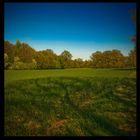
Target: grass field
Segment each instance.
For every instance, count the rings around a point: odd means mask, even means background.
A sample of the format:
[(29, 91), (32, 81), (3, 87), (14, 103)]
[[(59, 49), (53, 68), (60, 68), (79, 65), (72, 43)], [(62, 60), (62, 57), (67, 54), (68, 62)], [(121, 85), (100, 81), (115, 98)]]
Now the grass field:
[(5, 135), (8, 136), (131, 136), (136, 135), (136, 72), (132, 70), (104, 69), (68, 69), (64, 70), (21, 70), (15, 71), (11, 70), (5, 71)]
[(133, 77), (131, 78), (136, 77), (136, 72), (133, 70), (129, 70), (111, 69), (98, 69), (82, 68), (76, 69), (77, 68), (73, 69), (51, 70), (6, 70), (4, 74), (5, 78), (5, 83), (11, 82), (19, 80), (31, 79), (53, 77)]

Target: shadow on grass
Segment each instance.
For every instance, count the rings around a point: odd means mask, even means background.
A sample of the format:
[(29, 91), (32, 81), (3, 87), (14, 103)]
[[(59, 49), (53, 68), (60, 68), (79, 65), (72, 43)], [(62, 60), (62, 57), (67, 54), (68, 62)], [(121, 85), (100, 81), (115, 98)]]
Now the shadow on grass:
[[(127, 134), (124, 132), (123, 132), (113, 125), (111, 121), (110, 121), (104, 117), (98, 115), (92, 112), (92, 113), (88, 111), (85, 111), (84, 109), (84, 111), (80, 109), (70, 100), (68, 91), (66, 91), (65, 98), (65, 99), (68, 103), (80, 116), (81, 117), (86, 121), (86, 120), (90, 120), (92, 124), (96, 124), (95, 123), (101, 128), (106, 130), (114, 136), (124, 136), (129, 135)], [(91, 135), (95, 136), (97, 135), (93, 132), (95, 131), (93, 130), (86, 125), (82, 124), (81, 126), (83, 127), (85, 131), (86, 131)], [(87, 124), (86, 122), (85, 124)], [(93, 129), (95, 129), (94, 127)]]
[[(67, 105), (75, 112), (77, 116), (81, 118), (82, 121), (78, 122), (81, 128), (81, 129), (85, 135), (97, 136), (97, 132), (96, 134), (94, 130), (97, 127), (93, 126), (94, 124), (98, 126), (99, 130), (100, 131), (104, 131), (104, 135), (106, 132), (106, 135), (119, 136), (125, 136), (130, 135), (124, 131), (117, 128), (109, 119), (97, 114), (96, 112), (92, 112), (88, 110), (83, 110), (78, 107), (70, 98), (70, 94), (74, 93), (76, 91), (81, 91), (81, 88), (85, 88), (88, 91), (92, 85), (87, 79), (85, 80), (86, 79), (83, 80), (79, 78), (68, 78), (61, 79), (61, 78), (52, 80), (48, 78), (47, 81), (42, 81), (39, 80), (41, 79), (34, 79), (34, 84), (38, 90), (38, 91), (35, 92), (41, 92), (42, 90), (42, 93), (40, 93), (34, 94), (34, 93), (31, 89), (26, 91), (26, 86), (25, 82), (24, 88), (21, 86), (22, 87), (18, 86), (15, 87), (22, 92), (20, 93), (30, 96), (32, 100), (30, 101), (33, 106), (39, 110), (39, 108), (42, 112), (46, 112), (47, 106), (48, 106), (50, 110), (55, 110), (59, 108), (57, 107), (53, 107), (53, 103), (59, 98), (59, 99), (62, 99), (62, 110), (66, 109), (65, 108), (65, 104), (69, 104)], [(9, 102), (13, 104), (16, 106), (17, 105), (22, 105), (21, 106), (27, 113), (27, 109), (29, 112), (28, 116), (32, 116), (32, 115), (30, 111), (30, 104), (25, 101), (22, 100), (17, 101), (12, 100), (14, 101)], [(53, 82), (53, 86), (54, 85), (58, 85), (60, 87), (60, 91), (64, 92), (64, 96), (61, 96), (59, 97), (59, 94), (52, 93), (48, 91), (56, 86), (52, 87), (45, 86), (45, 85), (43, 82), (46, 82), (46, 86), (48, 84), (51, 82)], [(125, 101), (117, 96), (114, 95), (115, 99), (120, 102), (124, 102), (125, 105), (129, 102)], [(67, 128), (67, 130), (70, 134), (71, 135), (75, 135), (75, 130), (71, 130), (70, 128)], [(44, 98), (47, 96), (49, 100), (50, 99), (49, 103), (43, 102), (43, 98)], [(40, 100), (38, 101), (35, 100), (35, 98), (38, 98), (38, 95), (41, 96)], [(75, 85), (73, 84), (77, 82), (81, 84), (78, 85)], [(37, 119), (43, 122), (43, 120), (38, 117), (37, 118)], [(109, 89), (110, 87), (110, 85), (106, 85), (108, 86)], [(41, 86), (41, 82), (44, 84), (42, 85)], [(104, 89), (105, 91), (105, 87), (101, 89)], [(56, 97), (54, 98), (49, 98), (51, 97)], [(50, 102), (53, 100), (54, 100), (54, 102)], [(22, 101), (23, 101), (23, 105), (20, 104), (22, 104)], [(105, 79), (104, 82), (106, 81)], [(28, 82), (27, 85), (29, 84)]]

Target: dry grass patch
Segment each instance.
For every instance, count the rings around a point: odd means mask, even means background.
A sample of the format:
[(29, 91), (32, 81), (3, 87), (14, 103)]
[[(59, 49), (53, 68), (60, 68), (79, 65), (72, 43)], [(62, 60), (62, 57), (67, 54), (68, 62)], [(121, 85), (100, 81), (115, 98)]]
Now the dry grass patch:
[(24, 124), (24, 125), (27, 129), (32, 130), (33, 129), (37, 129), (41, 127), (42, 126), (38, 123), (34, 121), (30, 121)]

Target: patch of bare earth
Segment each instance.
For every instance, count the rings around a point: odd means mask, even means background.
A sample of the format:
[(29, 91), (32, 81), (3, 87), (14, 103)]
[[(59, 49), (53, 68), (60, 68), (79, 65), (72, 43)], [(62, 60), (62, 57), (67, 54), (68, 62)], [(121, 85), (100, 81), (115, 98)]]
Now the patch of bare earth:
[(37, 129), (41, 127), (42, 126), (38, 123), (34, 121), (30, 121), (24, 124), (24, 125), (27, 129), (31, 130), (29, 129)]
[(68, 122), (68, 120), (66, 119), (62, 119), (64, 120), (54, 120), (50, 126), (47, 130), (47, 134), (49, 135), (53, 135), (62, 134), (65, 130), (65, 126)]

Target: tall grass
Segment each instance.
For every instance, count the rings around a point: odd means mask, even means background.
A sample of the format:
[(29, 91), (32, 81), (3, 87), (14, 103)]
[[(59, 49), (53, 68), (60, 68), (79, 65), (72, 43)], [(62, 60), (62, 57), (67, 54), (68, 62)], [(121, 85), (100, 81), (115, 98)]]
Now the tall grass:
[[(54, 72), (45, 76), (51, 76), (47, 78), (41, 78), (41, 73), (37, 74), (34, 70), (31, 75), (30, 71), (17, 72), (13, 71), (14, 74), (24, 75), (24, 80), (16, 81), (19, 76), (15, 77), (15, 82), (12, 78), (12, 82), (8, 82), (5, 86), (5, 135), (8, 136), (121, 136), (125, 135), (127, 136), (136, 135), (136, 79), (132, 78), (122, 77), (117, 75), (113, 76), (107, 77), (104, 70), (104, 74), (100, 71), (96, 71), (93, 77), (89, 77), (85, 75), (81, 78), (79, 73), (79, 77), (73, 77), (75, 72), (69, 72), (72, 70), (68, 70), (70, 77), (64, 77), (68, 74), (63, 73), (63, 77), (58, 77), (62, 74), (55, 72), (56, 76), (57, 77), (53, 76)], [(42, 71), (44, 74), (50, 71)], [(98, 72), (99, 76), (94, 77)], [(11, 72), (6, 70), (7, 74)], [(33, 78), (27, 80), (28, 77)], [(87, 75), (91, 75), (89, 72)], [(118, 76), (119, 78), (115, 77)]]

